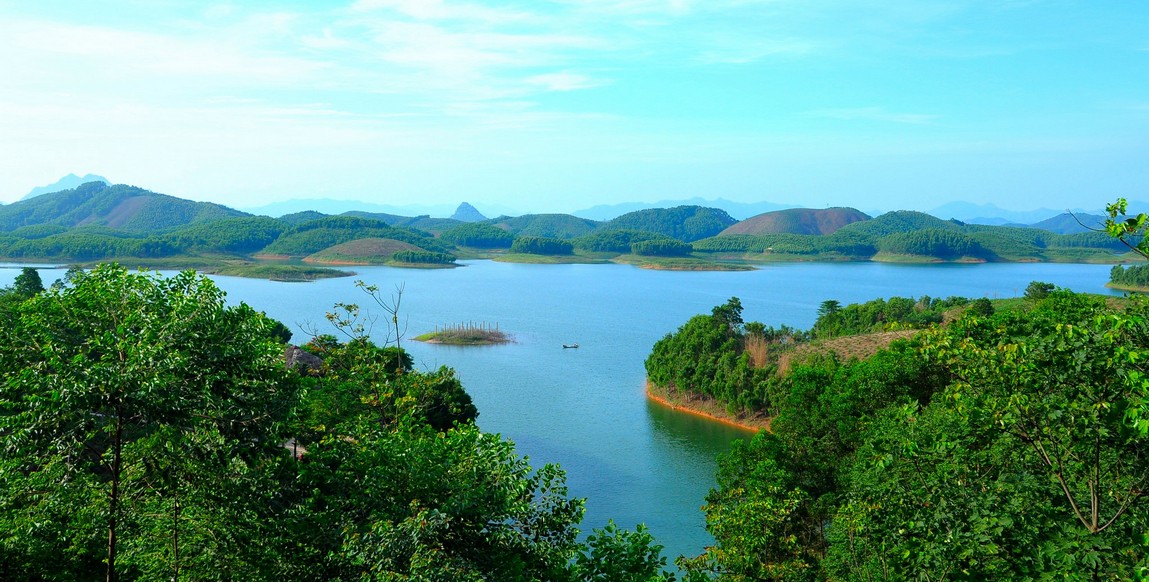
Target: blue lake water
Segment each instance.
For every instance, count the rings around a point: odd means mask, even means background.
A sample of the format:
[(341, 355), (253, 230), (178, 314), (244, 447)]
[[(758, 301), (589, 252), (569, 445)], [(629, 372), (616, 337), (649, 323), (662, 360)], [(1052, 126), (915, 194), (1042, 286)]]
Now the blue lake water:
[[(710, 421), (664, 409), (645, 399), (643, 362), (655, 342), (697, 313), (705, 313), (735, 295), (741, 299), (745, 320), (809, 328), (820, 303), (830, 298), (845, 304), (895, 296), (1015, 297), (1035, 280), (1085, 292), (1120, 294), (1104, 288), (1110, 266), (1065, 264), (896, 265), (876, 263), (800, 263), (771, 265), (748, 272), (687, 272), (653, 271), (618, 265), (527, 265), (477, 261), (452, 270), (416, 270), (360, 266), (357, 277), (302, 283), (282, 283), (230, 277), (213, 277), (233, 302), (245, 302), (296, 329), (331, 330), (324, 316), (337, 301), (370, 306), (370, 299), (354, 286), (355, 278), (378, 286), (386, 297), (402, 284), (401, 322), (408, 338), (444, 325), (470, 322), (497, 325), (516, 339), (509, 345), (460, 348), (403, 341), (418, 366), (432, 369), (444, 364), (455, 369), (480, 410), (479, 426), (513, 440), (534, 465), (558, 462), (566, 471), (571, 495), (588, 498), (584, 530), (604, 525), (609, 517), (626, 528), (645, 522), (671, 557), (696, 554), (710, 541), (700, 507), (714, 482), (715, 458), (746, 433)], [(20, 271), (0, 265), (0, 285), (9, 285)], [(46, 285), (64, 274), (62, 269), (45, 269), (40, 273)], [(380, 316), (376, 337), (386, 337), (385, 319)], [(307, 341), (303, 331), (296, 331), (296, 342)], [(580, 349), (562, 349), (569, 343), (579, 343)]]

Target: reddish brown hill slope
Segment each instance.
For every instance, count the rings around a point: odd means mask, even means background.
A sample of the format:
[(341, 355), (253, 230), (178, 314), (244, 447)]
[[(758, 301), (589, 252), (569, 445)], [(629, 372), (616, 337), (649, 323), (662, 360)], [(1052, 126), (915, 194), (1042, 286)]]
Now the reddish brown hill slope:
[(723, 230), (718, 236), (736, 234), (760, 235), (765, 234), (790, 234), (827, 235), (850, 223), (869, 220), (869, 216), (853, 208), (836, 207), (825, 209), (788, 209), (764, 213), (739, 222)]

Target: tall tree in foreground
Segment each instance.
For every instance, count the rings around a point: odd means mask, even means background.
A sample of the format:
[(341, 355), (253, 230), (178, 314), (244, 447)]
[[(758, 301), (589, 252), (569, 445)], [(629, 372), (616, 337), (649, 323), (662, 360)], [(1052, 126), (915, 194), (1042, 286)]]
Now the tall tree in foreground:
[[(207, 279), (189, 271), (166, 279), (108, 264), (73, 278), (71, 286), (51, 289), (20, 305), (11, 323), (0, 330), (0, 445), (4, 452), (4, 482), (0, 494), (0, 530), (7, 532), (0, 549), (4, 563), (26, 577), (86, 577), (100, 560), (110, 582), (126, 571), (147, 577), (245, 577), (241, 530), (259, 526), (235, 514), (217, 514), (236, 500), (220, 505), (221, 484), (240, 480), (262, 460), (285, 455), (278, 430), (296, 403), (297, 383), (282, 366), (282, 348), (271, 336), (273, 322), (245, 305), (226, 307), (223, 293)], [(86, 534), (97, 527), (106, 533), (102, 553)], [(166, 545), (162, 561), (140, 545)], [(45, 529), (44, 522), (66, 516), (64, 527)], [(45, 561), (45, 553), (59, 556)]]

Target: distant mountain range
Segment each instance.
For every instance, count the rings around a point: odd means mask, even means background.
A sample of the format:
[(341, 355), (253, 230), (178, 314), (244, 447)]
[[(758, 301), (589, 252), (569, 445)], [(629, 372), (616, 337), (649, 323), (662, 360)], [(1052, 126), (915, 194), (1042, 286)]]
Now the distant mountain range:
[(109, 180), (101, 176), (90, 174), (80, 177), (71, 173), (52, 184), (34, 188), (21, 199), (25, 200), (48, 193), (56, 192), (75, 188), (85, 183), (92, 182), (102, 182), (105, 184), (110, 184)]
[(779, 204), (769, 202), (745, 203), (722, 199), (708, 200), (698, 197), (682, 200), (664, 200), (650, 203), (644, 202), (628, 202), (610, 205), (599, 205), (586, 209), (573, 212), (574, 216), (600, 221), (607, 221), (634, 211), (658, 208), (667, 208), (679, 206), (697, 206), (719, 208), (727, 212), (731, 217), (740, 220), (770, 211), (796, 207), (795, 205)]
[[(563, 213), (528, 214), (487, 219), (469, 203), (460, 204), (449, 218), (367, 211), (387, 207), (355, 203), (355, 209), (331, 216), (315, 208), (278, 217), (255, 216), (224, 206), (178, 198), (126, 185), (109, 185), (99, 180), (0, 207), (0, 257), (58, 260), (90, 260), (114, 257), (202, 257), (207, 256), (292, 257), (316, 261), (394, 261), (438, 264), (454, 262), (457, 253), (475, 252), (458, 246), (462, 240), (498, 240), (501, 245), (474, 248), (499, 248), (527, 254), (539, 238), (553, 239), (548, 246), (587, 253), (635, 256), (716, 257), (720, 260), (882, 260), (886, 257), (913, 257), (917, 260), (1012, 261), (1020, 260), (1111, 261), (1127, 249), (1098, 229), (1105, 217), (1092, 213), (1058, 214), (1032, 224), (1038, 228), (978, 224), (956, 219), (961, 206), (943, 206), (943, 218), (915, 211), (895, 211), (872, 216), (852, 208), (784, 208), (759, 213), (739, 222), (723, 208), (699, 205), (641, 208), (602, 221)], [(969, 204), (964, 211), (978, 213), (1001, 210)]]
[[(309, 211), (316, 211), (331, 215), (353, 211), (357, 211), (405, 216), (451, 217), (459, 208), (449, 205), (425, 205), (417, 204), (405, 205), (383, 204), (352, 200), (341, 200), (325, 198), (312, 198), (310, 199), (292, 199), (255, 207), (245, 207), (239, 208), (252, 214), (277, 217)], [(516, 210), (504, 206), (492, 205), (486, 206), (485, 214), (491, 216), (519, 214)]]
[[(1075, 214), (1089, 214), (1104, 215), (1104, 209), (1061, 209), (1057, 210), (1045, 208), (1023, 211), (1014, 211), (1003, 209), (992, 204), (975, 204), (961, 201), (948, 203), (928, 212), (932, 215), (944, 219), (956, 219), (966, 223), (990, 225), (1030, 225), (1071, 212)], [(1130, 210), (1148, 207), (1145, 203), (1130, 202)]]

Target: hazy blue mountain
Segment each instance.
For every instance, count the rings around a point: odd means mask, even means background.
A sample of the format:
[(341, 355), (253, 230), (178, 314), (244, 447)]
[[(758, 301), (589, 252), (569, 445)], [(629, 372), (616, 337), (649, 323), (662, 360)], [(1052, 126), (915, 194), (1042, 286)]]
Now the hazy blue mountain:
[(685, 205), (718, 208), (725, 211), (733, 218), (741, 220), (767, 212), (796, 207), (795, 205), (779, 204), (768, 202), (746, 203), (730, 201), (725, 199), (707, 200), (700, 197), (696, 197), (688, 200), (665, 200), (651, 203), (643, 202), (628, 202), (610, 205), (600, 205), (571, 213), (575, 216), (600, 221), (608, 221), (618, 217), (635, 211), (659, 208), (668, 208)]
[(45, 194), (65, 190), (73, 189), (85, 183), (92, 182), (102, 182), (106, 184), (110, 184), (109, 180), (101, 176), (90, 174), (80, 177), (71, 173), (52, 184), (34, 188), (20, 200), (25, 200)]
[(488, 218), (467, 202), (462, 202), (450, 218), (464, 222), (479, 222), (487, 219)]
[[(968, 223), (1000, 226), (1010, 224), (1029, 225), (1067, 213), (1067, 209), (1055, 209), (1043, 208), (1021, 211), (1006, 210), (991, 204), (976, 204), (967, 202), (955, 201), (941, 206), (928, 213), (943, 219), (955, 219)], [(1079, 209), (1068, 209), (1077, 214), (1086, 213), (1103, 214), (1103, 210), (1096, 209), (1088, 210)], [(1139, 207), (1131, 205), (1129, 209), (1134, 210)]]
[(1073, 234), (1087, 232), (1104, 228), (1104, 223), (1107, 217), (1100, 214), (1078, 213), (1065, 213), (1030, 225), (1035, 228), (1039, 228), (1060, 234)]
[[(314, 198), (310, 199), (292, 199), (255, 207), (243, 207), (242, 210), (250, 213), (275, 217), (307, 211), (315, 211), (330, 215), (340, 214), (353, 211), (393, 215), (409, 217), (427, 216), (447, 218), (453, 215), (457, 207), (450, 205), (422, 205), (418, 204), (404, 205), (382, 204), (353, 200), (340, 200), (324, 198)], [(487, 210), (498, 215), (516, 215), (517, 211), (508, 207), (490, 206)]]

